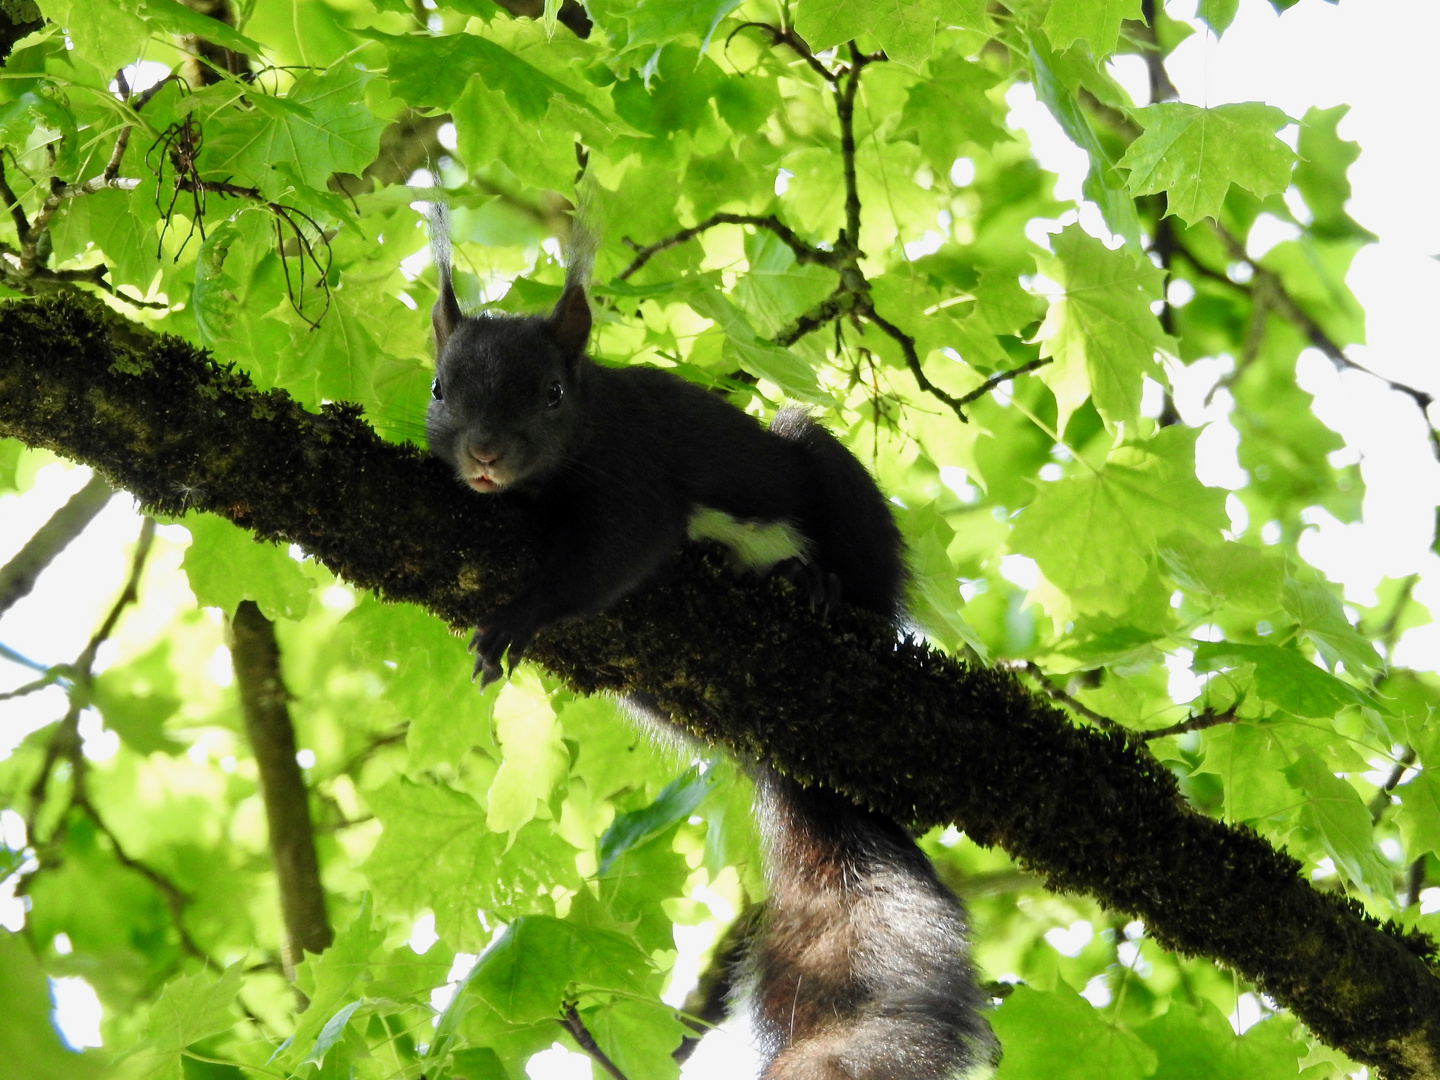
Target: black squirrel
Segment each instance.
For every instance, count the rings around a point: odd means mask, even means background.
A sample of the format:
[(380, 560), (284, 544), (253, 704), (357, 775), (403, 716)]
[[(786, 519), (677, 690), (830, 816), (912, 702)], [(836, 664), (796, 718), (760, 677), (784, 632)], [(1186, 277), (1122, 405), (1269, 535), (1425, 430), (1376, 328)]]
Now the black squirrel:
[[(539, 630), (563, 619), (597, 613), (647, 580), (688, 536), (725, 540), (744, 561), (783, 574), (827, 608), (841, 599), (899, 621), (905, 575), (901, 538), (886, 501), (864, 467), (828, 432), (800, 410), (782, 410), (768, 429), (723, 399), (660, 369), (603, 367), (585, 356), (592, 320), (586, 294), (591, 245), (573, 245), (563, 293), (551, 316), (464, 315), (454, 295), (446, 210), (437, 203), (430, 223), (440, 292), (432, 313), (437, 368), (426, 423), (429, 446), (473, 490), (522, 498), (536, 516), (545, 545), (539, 571), (513, 602), (489, 614), (474, 634), (475, 673), (488, 683), (514, 664)], [(803, 787), (768, 767), (757, 769), (757, 802), (770, 894), (747, 965), (767, 1080), (944, 1080), (990, 1057), (991, 1038), (967, 959), (963, 911), (903, 828), (827, 789)]]

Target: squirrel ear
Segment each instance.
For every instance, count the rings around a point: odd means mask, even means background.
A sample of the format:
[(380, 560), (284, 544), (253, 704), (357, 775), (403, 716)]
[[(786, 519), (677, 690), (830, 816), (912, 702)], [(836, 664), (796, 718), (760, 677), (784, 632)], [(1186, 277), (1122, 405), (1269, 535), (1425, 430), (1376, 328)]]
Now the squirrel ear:
[(583, 285), (573, 284), (566, 287), (550, 318), (552, 329), (563, 353), (568, 360), (577, 358), (585, 352), (592, 325), (592, 317)]
[(459, 326), (463, 318), (454, 291), (448, 267), (442, 267), (440, 274), (440, 288), (436, 303), (432, 309), (432, 325), (436, 355), (437, 359), (446, 342)]

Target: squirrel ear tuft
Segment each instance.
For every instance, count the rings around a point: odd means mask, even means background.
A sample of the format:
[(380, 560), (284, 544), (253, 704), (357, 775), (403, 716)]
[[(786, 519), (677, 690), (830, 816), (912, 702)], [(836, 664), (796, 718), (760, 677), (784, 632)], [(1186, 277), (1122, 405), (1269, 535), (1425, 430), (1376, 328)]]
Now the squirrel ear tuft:
[(550, 318), (551, 326), (560, 347), (567, 360), (577, 359), (584, 353), (587, 346), (592, 325), (592, 318), (584, 286), (572, 283), (566, 287)]
[(437, 360), (446, 342), (459, 326), (463, 317), (455, 295), (448, 266), (440, 269), (440, 287), (438, 296), (432, 311), (432, 326)]

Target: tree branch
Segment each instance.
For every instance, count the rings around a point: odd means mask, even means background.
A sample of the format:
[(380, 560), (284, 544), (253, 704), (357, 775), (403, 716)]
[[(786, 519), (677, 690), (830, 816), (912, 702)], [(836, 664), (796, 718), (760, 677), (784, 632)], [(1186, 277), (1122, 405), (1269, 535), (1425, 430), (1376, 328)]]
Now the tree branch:
[(574, 1004), (568, 1002), (565, 1007), (565, 1015), (559, 1022), (572, 1037), (579, 1047), (616, 1080), (627, 1080), (626, 1076), (608, 1057), (598, 1045), (582, 1021)]
[(57, 555), (86, 528), (115, 493), (109, 484), (97, 473), (41, 526), (14, 557), (0, 569), (0, 616), (31, 590), (37, 578)]
[(231, 621), (232, 657), (246, 731), (256, 758), (286, 932), (281, 955), (288, 980), (306, 953), (320, 954), (334, 939), (328, 920), (309, 811), (309, 793), (296, 757), (296, 740), (287, 702), (289, 696), (281, 678), (279, 650), (272, 623), (252, 600), (240, 601)]
[[(1197, 814), (1186, 805), (1169, 770), (1116, 736), (1080, 730), (1005, 673), (957, 661), (912, 641), (897, 642), (887, 622), (848, 608), (826, 620), (781, 582), (736, 583), (719, 560), (687, 546), (664, 583), (640, 589), (598, 617), (552, 627), (538, 637), (530, 655), (577, 692), (645, 693), (694, 735), (770, 761), (802, 782), (821, 782), (901, 821), (958, 823), (980, 844), (999, 844), (1058, 889), (1088, 892), (1109, 908), (1141, 918), (1163, 947), (1212, 956), (1294, 1011), (1320, 1038), (1395, 1080), (1440, 1076), (1440, 984), (1421, 960), (1434, 950), (1427, 937), (1379, 927), (1352, 902), (1311, 889), (1297, 862), (1252, 833)], [(459, 496), (446, 466), (415, 449), (385, 444), (345, 405), (308, 413), (279, 391), (258, 392), (243, 375), (169, 336), (137, 349), (114, 339), (96, 306), (64, 296), (0, 307), (0, 432), (87, 462), (152, 507), (181, 510), (177, 489), (190, 490), (189, 505), (220, 514), (264, 539), (295, 542), (356, 587), (423, 604), (458, 630), (516, 593), (533, 566), (531, 524), (508, 502)]]

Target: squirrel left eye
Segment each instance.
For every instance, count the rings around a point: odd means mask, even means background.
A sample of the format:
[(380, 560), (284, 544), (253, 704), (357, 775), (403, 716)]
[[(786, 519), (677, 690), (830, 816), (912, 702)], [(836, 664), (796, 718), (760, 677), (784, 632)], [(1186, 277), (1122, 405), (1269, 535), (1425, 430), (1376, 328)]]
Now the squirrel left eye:
[(437, 378), (432, 381), (431, 388), (432, 399), (439, 401), (443, 401), (443, 396), (439, 379)]
[(564, 392), (563, 387), (559, 381), (554, 381), (549, 386), (547, 392), (547, 406), (553, 408), (559, 405), (562, 401)]

